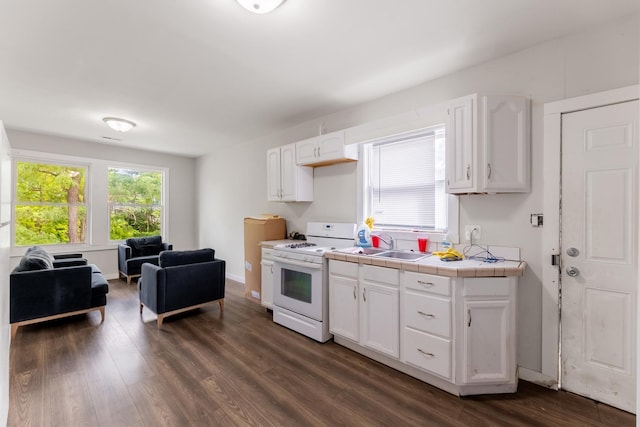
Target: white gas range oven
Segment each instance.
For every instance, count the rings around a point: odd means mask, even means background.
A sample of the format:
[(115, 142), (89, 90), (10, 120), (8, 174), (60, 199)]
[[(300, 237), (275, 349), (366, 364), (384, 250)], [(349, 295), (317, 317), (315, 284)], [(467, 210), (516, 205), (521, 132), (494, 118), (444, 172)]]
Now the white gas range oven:
[(309, 222), (307, 226), (306, 234), (307, 240), (298, 242), (278, 245), (274, 246), (274, 298), (273, 321), (320, 342), (327, 342), (333, 336), (329, 333), (328, 290), (328, 263), (323, 255), (325, 251), (353, 246), (356, 224), (348, 223), (331, 223)]

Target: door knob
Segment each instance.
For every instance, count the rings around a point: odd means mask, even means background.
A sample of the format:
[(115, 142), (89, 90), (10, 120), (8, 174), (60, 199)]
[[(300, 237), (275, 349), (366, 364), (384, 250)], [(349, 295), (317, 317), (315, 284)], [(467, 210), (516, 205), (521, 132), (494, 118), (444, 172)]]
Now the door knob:
[(566, 270), (567, 275), (571, 277), (577, 277), (579, 274), (580, 273), (578, 269), (575, 267), (569, 266)]
[(572, 257), (576, 257), (579, 255), (579, 251), (577, 248), (571, 247), (569, 248), (568, 248), (566, 252), (568, 256)]

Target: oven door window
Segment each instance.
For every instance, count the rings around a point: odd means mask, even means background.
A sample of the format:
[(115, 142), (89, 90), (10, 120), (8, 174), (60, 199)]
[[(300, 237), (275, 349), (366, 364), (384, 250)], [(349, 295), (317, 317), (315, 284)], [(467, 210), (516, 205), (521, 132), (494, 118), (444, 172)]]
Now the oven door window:
[(281, 293), (285, 296), (306, 303), (312, 303), (312, 275), (308, 273), (282, 268), (281, 289)]

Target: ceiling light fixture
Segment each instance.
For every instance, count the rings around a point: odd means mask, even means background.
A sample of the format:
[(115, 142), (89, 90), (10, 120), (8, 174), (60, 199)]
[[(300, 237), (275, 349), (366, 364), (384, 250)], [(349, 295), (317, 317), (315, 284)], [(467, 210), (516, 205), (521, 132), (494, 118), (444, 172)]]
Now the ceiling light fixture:
[(247, 10), (254, 13), (259, 14), (265, 14), (270, 12), (274, 10), (280, 6), (286, 0), (236, 0), (239, 4)]
[(121, 132), (126, 132), (130, 130), (137, 125), (134, 122), (124, 119), (112, 117), (106, 117), (102, 119), (109, 127), (116, 131)]

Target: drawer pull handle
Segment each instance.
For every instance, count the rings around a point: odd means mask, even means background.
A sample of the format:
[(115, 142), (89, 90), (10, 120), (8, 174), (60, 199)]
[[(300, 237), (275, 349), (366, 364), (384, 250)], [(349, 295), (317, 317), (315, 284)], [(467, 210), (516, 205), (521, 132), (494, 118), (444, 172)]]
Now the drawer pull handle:
[(417, 350), (424, 356), (431, 358), (435, 358), (435, 356), (434, 354), (429, 352), (425, 352), (425, 351), (419, 348)]
[(435, 315), (422, 312), (423, 311), (418, 311), (418, 315), (419, 314), (427, 318), (431, 319), (435, 318)]
[(366, 289), (364, 289), (363, 292), (363, 299), (365, 303), (366, 301)]
[(430, 287), (434, 286), (434, 283), (430, 282), (426, 282), (421, 280), (418, 280), (417, 283), (422, 285), (426, 287)]
[(357, 299), (356, 288), (354, 287), (353, 291), (353, 295), (354, 299)]

